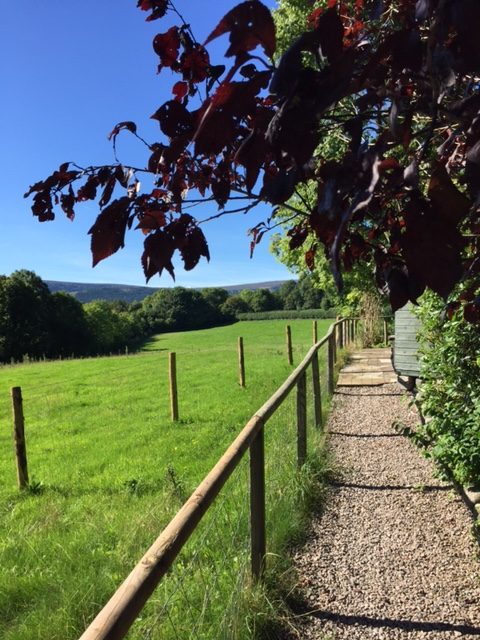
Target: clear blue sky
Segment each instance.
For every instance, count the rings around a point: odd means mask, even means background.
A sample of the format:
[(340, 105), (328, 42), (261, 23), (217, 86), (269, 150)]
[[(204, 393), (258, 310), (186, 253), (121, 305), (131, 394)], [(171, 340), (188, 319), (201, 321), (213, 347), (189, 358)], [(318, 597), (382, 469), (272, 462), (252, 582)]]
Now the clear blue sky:
[[(134, 120), (142, 136), (151, 142), (160, 139), (158, 123), (148, 118), (169, 97), (174, 78), (168, 69), (156, 75), (157, 58), (151, 45), (154, 34), (168, 30), (172, 18), (147, 23), (135, 0), (84, 0), (77, 2), (62, 0), (37, 0), (22, 4), (3, 2), (0, 26), (0, 74), (3, 98), (0, 105), (1, 152), (0, 156), (2, 241), (0, 255), (0, 274), (8, 274), (19, 268), (31, 269), (45, 279), (87, 282), (145, 284), (140, 262), (143, 239), (140, 231), (127, 233), (126, 248), (92, 269), (88, 231), (99, 211), (94, 204), (86, 203), (78, 206), (73, 224), (60, 211), (54, 222), (40, 223), (31, 215), (30, 202), (22, 197), (29, 185), (46, 177), (64, 161), (74, 161), (83, 166), (114, 162), (107, 134), (118, 121)], [(184, 286), (208, 286), (291, 278), (291, 274), (268, 253), (268, 238), (258, 247), (254, 260), (249, 260), (249, 243), (246, 232), (269, 212), (267, 207), (246, 215), (230, 216), (204, 227), (213, 257), (209, 264), (204, 261), (193, 271), (185, 272), (177, 260), (176, 284)], [(177, 0), (177, 7), (191, 24), (199, 41), (203, 41), (219, 20), (235, 3), (231, 0)], [(145, 150), (125, 133), (118, 141), (119, 158), (127, 163), (145, 165)], [(220, 63), (227, 40), (226, 35), (209, 49), (216, 63)], [(150, 281), (151, 286), (173, 286), (168, 274)], [(210, 204), (194, 213), (200, 219), (216, 212), (216, 207)], [(274, 0), (266, 0), (267, 5), (274, 6)]]

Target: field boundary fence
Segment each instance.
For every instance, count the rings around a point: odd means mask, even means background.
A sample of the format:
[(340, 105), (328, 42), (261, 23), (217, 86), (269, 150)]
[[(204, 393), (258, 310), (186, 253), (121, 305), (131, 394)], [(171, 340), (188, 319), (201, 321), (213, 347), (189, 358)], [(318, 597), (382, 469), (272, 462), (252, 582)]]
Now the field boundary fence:
[[(80, 640), (118, 640), (124, 638), (159, 584), (173, 566), (177, 557), (204, 516), (213, 504), (229, 478), (249, 453), (248, 468), (249, 486), (246, 493), (250, 515), (249, 523), (250, 553), (250, 574), (253, 583), (261, 581), (264, 574), (267, 554), (266, 500), (265, 444), (265, 426), (293, 390), (296, 409), (295, 421), (296, 441), (296, 467), (301, 468), (307, 460), (307, 406), (309, 397), (313, 405), (312, 415), (315, 428), (322, 429), (322, 393), (320, 381), (319, 350), (325, 346), (326, 353), (324, 389), (329, 394), (333, 394), (335, 381), (335, 365), (338, 359), (338, 350), (350, 347), (357, 340), (358, 318), (343, 318), (333, 323), (324, 337), (314, 343), (301, 362), (278, 389), (250, 419), (222, 456), (187, 500), (102, 609), (81, 636)], [(307, 394), (307, 372), (311, 387)]]

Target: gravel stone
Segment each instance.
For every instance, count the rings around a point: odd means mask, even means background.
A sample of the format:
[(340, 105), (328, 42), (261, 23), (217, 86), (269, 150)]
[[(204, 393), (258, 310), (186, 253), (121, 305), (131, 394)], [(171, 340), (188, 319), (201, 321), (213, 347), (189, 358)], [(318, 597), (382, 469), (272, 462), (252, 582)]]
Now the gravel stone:
[(313, 521), (307, 543), (293, 555), (306, 610), (299, 613), (300, 632), (289, 637), (324, 640), (406, 640), (463, 638), (467, 640), (480, 637), (480, 568), (477, 544), (472, 533), (472, 519), (466, 507), (450, 485), (436, 478), (432, 463), (425, 459), (410, 441), (395, 430), (394, 423), (415, 428), (419, 415), (409, 406), (409, 398), (397, 383), (378, 387), (337, 388), (327, 427), (328, 435), (327, 443), (336, 464), (335, 478), (328, 490), (323, 514)]

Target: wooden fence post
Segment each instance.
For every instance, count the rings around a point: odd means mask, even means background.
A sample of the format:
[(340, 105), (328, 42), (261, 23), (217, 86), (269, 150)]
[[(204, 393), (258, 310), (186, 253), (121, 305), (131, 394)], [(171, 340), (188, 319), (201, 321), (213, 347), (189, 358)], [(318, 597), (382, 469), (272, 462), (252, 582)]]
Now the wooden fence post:
[(344, 322), (345, 321), (341, 320), (339, 326), (338, 324), (339, 332), (339, 348), (342, 349), (344, 348), (344, 337), (343, 339), (344, 331)]
[(333, 394), (334, 390), (334, 356), (333, 337), (333, 333), (329, 336), (328, 343), (327, 368), (327, 386), (329, 394)]
[(239, 383), (242, 388), (245, 388), (245, 369), (244, 350), (243, 337), (238, 337), (238, 351), (239, 373)]
[(252, 577), (254, 581), (259, 581), (262, 577), (265, 567), (266, 543), (265, 506), (265, 473), (264, 450), (264, 429), (263, 425), (250, 445), (250, 523), (251, 545), (251, 567)]
[(387, 346), (388, 346), (388, 331), (387, 320), (385, 317), (383, 320), (384, 339), (384, 345)]
[(322, 425), (322, 412), (321, 391), (319, 371), (318, 350), (312, 358), (312, 378), (313, 390), (314, 410), (315, 424), (319, 429)]
[(316, 344), (318, 340), (318, 332), (317, 321), (315, 320), (313, 320), (312, 330), (313, 344)]
[(307, 418), (306, 395), (306, 375), (304, 371), (298, 379), (297, 384), (297, 459), (298, 467), (301, 468), (306, 461), (307, 453)]
[(176, 352), (169, 352), (169, 373), (170, 391), (170, 395), (171, 417), (172, 421), (178, 421), (179, 417), (178, 406), (177, 375), (176, 372)]
[(286, 333), (287, 353), (288, 361), (290, 365), (293, 365), (293, 357), (292, 342), (291, 329), (290, 325), (286, 325)]
[(28, 476), (26, 446), (24, 428), (23, 401), (20, 387), (13, 387), (11, 390), (14, 426), (13, 431), (15, 448), (17, 475), (18, 488), (23, 489), (28, 486), (29, 481)]
[(336, 325), (333, 325), (332, 337), (332, 341), (333, 357), (334, 365), (337, 361), (337, 336), (336, 332), (337, 328)]

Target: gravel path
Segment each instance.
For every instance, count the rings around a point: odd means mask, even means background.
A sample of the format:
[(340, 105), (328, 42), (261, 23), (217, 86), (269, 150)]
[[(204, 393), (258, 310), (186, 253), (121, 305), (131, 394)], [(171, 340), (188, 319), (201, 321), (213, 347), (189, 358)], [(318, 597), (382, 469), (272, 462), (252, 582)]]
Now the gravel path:
[(480, 565), (478, 561), (478, 546), (473, 537), (471, 516), (449, 485), (435, 478), (433, 467), (405, 437), (397, 434), (392, 425), (396, 421), (415, 427), (418, 418), (399, 385), (392, 384), (379, 387), (338, 388), (328, 425), (328, 444), (338, 467), (335, 480), (329, 490), (323, 515), (313, 523), (308, 542), (294, 557), (306, 604), (300, 635), (292, 636), (307, 639), (343, 640), (370, 639), (407, 640), (464, 638), (471, 639), (480, 637)]

